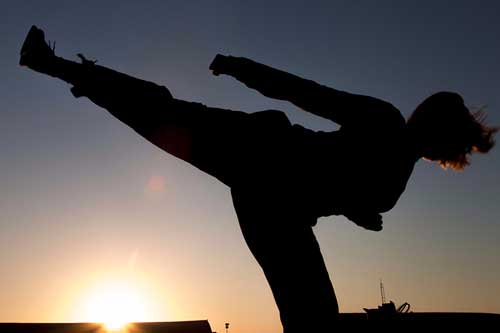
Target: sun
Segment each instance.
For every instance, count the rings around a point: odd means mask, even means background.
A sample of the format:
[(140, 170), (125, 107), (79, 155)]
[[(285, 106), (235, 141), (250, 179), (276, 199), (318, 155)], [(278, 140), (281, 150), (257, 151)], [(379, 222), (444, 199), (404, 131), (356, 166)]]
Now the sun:
[(140, 321), (147, 317), (147, 312), (145, 306), (145, 301), (138, 289), (134, 288), (134, 286), (123, 282), (113, 282), (100, 286), (90, 293), (86, 306), (86, 317), (90, 321), (104, 324), (107, 331), (121, 331), (125, 329), (128, 323)]

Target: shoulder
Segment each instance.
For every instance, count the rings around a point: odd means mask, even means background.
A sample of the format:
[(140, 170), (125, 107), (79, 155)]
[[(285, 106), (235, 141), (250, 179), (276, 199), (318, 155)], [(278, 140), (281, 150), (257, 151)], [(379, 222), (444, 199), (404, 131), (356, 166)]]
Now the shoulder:
[(377, 103), (374, 103), (371, 109), (365, 112), (366, 122), (369, 125), (374, 125), (393, 128), (402, 128), (406, 126), (406, 121), (399, 109), (390, 103), (382, 100), (378, 100)]
[(388, 104), (386, 112), (387, 113), (386, 117), (387, 117), (398, 126), (403, 126), (403, 128), (406, 124), (406, 121), (404, 117), (401, 113), (400, 110), (390, 103), (386, 102)]
[(355, 129), (359, 130), (361, 128), (371, 131), (378, 131), (376, 132), (392, 130), (404, 129), (406, 125), (405, 119), (397, 108), (388, 102), (380, 100), (372, 100), (367, 106), (349, 118), (349, 121), (342, 124), (341, 128), (348, 129)]

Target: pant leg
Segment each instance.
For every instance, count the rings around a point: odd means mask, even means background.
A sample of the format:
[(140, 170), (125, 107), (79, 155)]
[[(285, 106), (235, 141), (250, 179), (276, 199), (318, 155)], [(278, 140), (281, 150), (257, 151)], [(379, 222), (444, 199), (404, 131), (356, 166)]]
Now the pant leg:
[(104, 108), (153, 144), (173, 155), (186, 161), (230, 186), (239, 178), (246, 174), (249, 167), (258, 157), (259, 152), (267, 151), (270, 146), (268, 139), (273, 131), (278, 135), (278, 130), (292, 126), (285, 115), (278, 111), (266, 111), (249, 114), (244, 112), (208, 107), (202, 104), (175, 99), (166, 87), (130, 76), (102, 66), (94, 65), (84, 65), (58, 58), (48, 74), (60, 78), (73, 85), (72, 92), (77, 97), (85, 96), (98, 105)]
[[(329, 331), (333, 332), (338, 313), (338, 306), (334, 290), (316, 239), (310, 225), (301, 217), (294, 214), (289, 214), (284, 210), (278, 211), (270, 199), (261, 199), (250, 191), (232, 189), (234, 203), (244, 238), (252, 253), (262, 268), (273, 293), (277, 305), (279, 309), (281, 320), (285, 333), (324, 331)], [(251, 198), (246, 194), (252, 193)]]

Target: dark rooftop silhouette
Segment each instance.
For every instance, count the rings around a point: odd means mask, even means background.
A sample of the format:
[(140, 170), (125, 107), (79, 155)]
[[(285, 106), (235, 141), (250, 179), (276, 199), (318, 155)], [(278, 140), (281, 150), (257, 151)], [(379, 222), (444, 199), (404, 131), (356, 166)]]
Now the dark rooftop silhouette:
[[(500, 315), (484, 313), (460, 313), (415, 313), (401, 314), (395, 317), (379, 319), (369, 319), (365, 313), (346, 313), (340, 314), (336, 323), (336, 328), (349, 330), (364, 329), (400, 329), (404, 331), (411, 329), (431, 330), (442, 327), (448, 331), (456, 329), (469, 329), (473, 332), (494, 331), (500, 329)], [(102, 325), (94, 323), (0, 323), (0, 333), (107, 333)], [(199, 321), (167, 322), (154, 322), (132, 323), (122, 332), (131, 333), (213, 333), (208, 320)]]
[[(106, 329), (102, 324), (92, 323), (0, 323), (0, 333), (105, 333)], [(208, 320), (199, 320), (196, 321), (162, 322), (155, 322), (133, 323), (129, 324), (123, 331), (129, 333), (212, 333)]]

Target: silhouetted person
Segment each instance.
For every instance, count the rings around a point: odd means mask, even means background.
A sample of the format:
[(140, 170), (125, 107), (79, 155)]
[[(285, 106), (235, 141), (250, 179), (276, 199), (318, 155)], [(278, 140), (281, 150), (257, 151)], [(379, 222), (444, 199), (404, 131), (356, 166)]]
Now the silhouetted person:
[(289, 101), (302, 109), (341, 124), (340, 130), (330, 132), (314, 131), (290, 123), (282, 111), (269, 110), (248, 114), (175, 99), (167, 88), (99, 66), (81, 56), (82, 64), (59, 58), (45, 42), (42, 30), (32, 27), (21, 50), (20, 64), (42, 73), (59, 78), (73, 85), (72, 92), (76, 97), (85, 96), (114, 115), (156, 146), (204, 171), (229, 186), (243, 235), (251, 251), (262, 268), (276, 300), (285, 333), (333, 328), (338, 306), (334, 291), (312, 228), (320, 216), (344, 215), (359, 226), (376, 231), (382, 230), (381, 214), (393, 208), (405, 188), (416, 162), (421, 158), (436, 161), (444, 167), (463, 169), (468, 163), (467, 155), (475, 151), (486, 153), (493, 145), (494, 129), (483, 125), (476, 115), (470, 113), (459, 94), (447, 92), (436, 93), (420, 104), (407, 122), (392, 104), (375, 98), (339, 91), (244, 58), (217, 55), (210, 67), (214, 74), (228, 74), (269, 97)]

